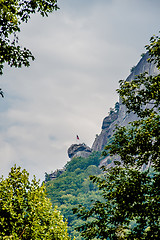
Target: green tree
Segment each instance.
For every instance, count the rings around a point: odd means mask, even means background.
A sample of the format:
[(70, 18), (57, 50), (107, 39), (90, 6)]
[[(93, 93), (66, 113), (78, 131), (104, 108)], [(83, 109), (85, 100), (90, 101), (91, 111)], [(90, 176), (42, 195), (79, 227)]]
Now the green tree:
[(39, 186), (39, 182), (34, 178), (30, 183), (29, 179), (29, 175), (26, 170), (21, 170), (21, 168), (14, 166), (6, 179), (2, 177), (0, 180), (0, 239), (8, 239), (19, 240), (17, 239), (31, 240), (29, 239), (37, 240), (41, 239), (68, 240), (70, 239), (67, 232), (67, 223), (63, 221), (63, 217), (57, 209), (56, 206), (53, 210), (50, 200), (46, 196), (46, 194), (44, 186)]
[[(146, 240), (151, 239), (158, 240), (160, 235), (160, 214), (159, 212), (160, 204), (160, 120), (159, 109), (160, 111), (160, 74), (156, 76), (149, 76), (146, 72), (136, 77), (133, 81), (129, 82), (120, 80), (120, 88), (118, 91), (124, 105), (128, 108), (128, 112), (134, 112), (141, 118), (125, 127), (119, 127), (114, 135), (113, 140), (109, 145), (105, 147), (104, 155), (110, 154), (119, 156), (115, 162), (115, 167), (108, 170), (104, 169), (105, 173), (103, 177), (92, 176), (91, 178), (103, 192), (104, 203), (98, 201), (94, 202), (90, 210), (86, 210), (83, 206), (74, 210), (77, 215), (87, 222), (78, 228), (82, 235), (86, 239), (93, 239), (95, 238), (115, 240), (122, 239), (135, 240), (139, 239)], [(145, 47), (149, 50), (150, 57), (149, 61), (154, 61), (158, 69), (160, 69), (160, 39), (157, 35), (151, 38), (151, 44)]]
[(80, 204), (82, 204), (87, 207), (92, 199), (102, 200), (102, 196), (98, 193), (100, 192), (94, 184), (90, 181), (89, 176), (92, 175), (98, 175), (102, 172), (98, 167), (101, 157), (101, 152), (95, 152), (86, 158), (80, 157), (71, 159), (65, 166), (65, 170), (62, 174), (58, 176), (53, 180), (45, 182), (46, 189), (47, 191), (47, 195), (51, 200), (53, 206), (56, 205), (60, 211), (67, 220), (68, 224), (68, 232), (71, 238), (72, 239), (76, 238), (78, 240), (82, 239), (79, 232), (74, 230), (76, 226), (81, 225), (83, 221), (77, 218), (73, 213), (72, 209)]
[(12, 66), (20, 68), (22, 65), (26, 66), (30, 65), (29, 61), (34, 59), (34, 57), (29, 49), (21, 47), (19, 43), (18, 34), (20, 31), (20, 27), (23, 22), (27, 22), (31, 16), (31, 14), (40, 13), (41, 16), (48, 16), (48, 14), (58, 9), (57, 0), (29, 0), (31, 1), (23, 0), (0, 0), (0, 56), (0, 74), (4, 73), (3, 72), (3, 67), (5, 62), (12, 67)]
[(79, 208), (75, 208), (74, 211), (85, 223), (77, 228), (86, 240), (98, 238), (103, 239), (151, 239), (158, 240), (160, 232), (159, 212), (160, 202), (159, 185), (160, 187), (160, 173), (158, 172), (148, 173), (148, 171), (142, 172), (134, 169), (125, 168), (118, 166), (107, 171), (103, 177), (92, 176), (91, 179), (98, 185), (99, 189), (103, 191), (102, 195), (104, 202), (100, 201), (94, 201), (90, 210), (86, 210), (86, 207), (82, 206)]

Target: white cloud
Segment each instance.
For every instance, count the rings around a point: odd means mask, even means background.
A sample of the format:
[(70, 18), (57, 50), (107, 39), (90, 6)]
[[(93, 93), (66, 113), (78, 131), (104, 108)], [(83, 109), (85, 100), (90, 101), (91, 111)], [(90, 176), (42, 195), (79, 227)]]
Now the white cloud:
[(100, 132), (102, 121), (118, 98), (116, 91), (119, 79), (126, 78), (130, 71), (130, 68), (137, 63), (140, 58), (141, 53), (144, 52), (144, 45), (148, 43), (151, 36), (158, 33), (159, 29), (159, 1), (152, 1), (140, 1), (136, 0), (132, 1), (123, 0), (105, 1), (107, 0), (92, 1), (66, 0), (60, 3), (60, 10), (50, 15), (49, 18), (42, 18), (38, 16), (33, 16), (28, 24), (24, 25), (20, 36), (21, 44), (31, 49), (36, 58), (31, 64), (30, 68), (14, 69), (5, 68), (4, 74), (2, 77), (1, 86), (5, 93), (5, 99), (0, 100), (0, 115), (1, 119), (0, 130), (1, 169), (0, 174), (7, 174), (11, 166), (16, 163), (29, 171), (31, 175), (36, 174), (38, 178), (44, 179), (44, 171), (48, 172), (64, 166), (68, 159), (67, 150), (70, 145), (76, 141), (76, 134), (80, 135), (80, 140), (91, 146), (94, 140), (95, 135)]

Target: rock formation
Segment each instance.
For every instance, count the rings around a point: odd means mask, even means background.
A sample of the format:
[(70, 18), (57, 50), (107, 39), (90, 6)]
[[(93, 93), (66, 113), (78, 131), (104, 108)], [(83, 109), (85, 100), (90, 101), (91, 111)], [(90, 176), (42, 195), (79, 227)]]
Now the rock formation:
[[(73, 144), (68, 150), (68, 154), (69, 158), (78, 157), (78, 156), (87, 157), (94, 151), (102, 151), (110, 138), (113, 135), (116, 125), (121, 126), (125, 126), (130, 122), (137, 120), (137, 115), (130, 113), (128, 115), (126, 107), (122, 104), (121, 99), (119, 99), (118, 111), (116, 110), (112, 111), (111, 110), (109, 115), (108, 116), (104, 118), (102, 125), (102, 129), (100, 134), (96, 136), (91, 149), (87, 146), (84, 144)], [(130, 81), (134, 79), (136, 75), (138, 75), (147, 71), (149, 75), (155, 75), (159, 74), (159, 72), (154, 63), (154, 62), (149, 63), (147, 60), (149, 58), (149, 54), (147, 53), (146, 53), (135, 67), (132, 68), (132, 72), (131, 73), (126, 80), (126, 81)], [(108, 157), (102, 162), (108, 161)]]
[(68, 152), (69, 159), (70, 158), (72, 159), (74, 157), (83, 157), (85, 158), (89, 156), (90, 155), (92, 150), (90, 150), (92, 149), (85, 144), (83, 143), (81, 144), (73, 144), (69, 147)]
[[(133, 114), (132, 112), (128, 114), (127, 111), (126, 107), (123, 105), (122, 106), (121, 98), (119, 101), (119, 111), (115, 120), (114, 121), (110, 121), (111, 116), (106, 117), (103, 122), (102, 127), (101, 133), (96, 138), (92, 146), (92, 151), (102, 151), (107, 143), (108, 139), (112, 136), (116, 125), (121, 126), (125, 126), (130, 122), (137, 120), (137, 115)], [(144, 55), (137, 65), (137, 66), (134, 67), (132, 72), (128, 77), (126, 80), (126, 81), (130, 81), (134, 79), (136, 75), (138, 75), (145, 72), (148, 72), (149, 75), (156, 75), (160, 73), (153, 62), (150, 63), (146, 60), (149, 58), (149, 54), (148, 53)]]
[(104, 146), (106, 145), (107, 139), (109, 139), (111, 136), (110, 131), (110, 127), (112, 124), (113, 123), (117, 120), (118, 116), (118, 112), (114, 112), (114, 113), (109, 114), (109, 116), (105, 117), (102, 124), (102, 130), (100, 134), (101, 135), (97, 135), (95, 140), (92, 146), (92, 151), (99, 151), (103, 150)]

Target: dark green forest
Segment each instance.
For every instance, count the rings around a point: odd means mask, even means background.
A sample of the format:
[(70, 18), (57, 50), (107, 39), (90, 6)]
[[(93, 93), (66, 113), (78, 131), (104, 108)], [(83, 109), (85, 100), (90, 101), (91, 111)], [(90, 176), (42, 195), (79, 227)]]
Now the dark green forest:
[(65, 171), (55, 179), (46, 182), (45, 184), (47, 191), (47, 195), (51, 200), (53, 206), (57, 205), (59, 209), (68, 222), (68, 231), (72, 237), (76, 236), (76, 239), (82, 239), (78, 231), (77, 232), (74, 228), (81, 225), (85, 221), (78, 219), (76, 215), (74, 215), (72, 209), (80, 204), (88, 208), (89, 208), (92, 200), (97, 200), (102, 201), (103, 199), (96, 185), (91, 182), (89, 178), (90, 175), (95, 175), (97, 176), (102, 174), (102, 172), (98, 166), (102, 158), (100, 152), (93, 152), (88, 158), (84, 158), (80, 157), (74, 158), (67, 163), (65, 167)]

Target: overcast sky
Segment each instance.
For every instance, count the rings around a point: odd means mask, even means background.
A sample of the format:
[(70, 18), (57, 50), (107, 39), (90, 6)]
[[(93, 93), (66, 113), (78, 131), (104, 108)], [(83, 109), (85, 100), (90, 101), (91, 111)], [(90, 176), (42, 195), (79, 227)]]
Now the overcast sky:
[(72, 143), (77, 143), (76, 136), (78, 134), (80, 138), (80, 143), (83, 142), (91, 147), (96, 135), (100, 133), (103, 119), (107, 115), (110, 108), (114, 106), (118, 98), (116, 91), (119, 79), (124, 79), (129, 75), (131, 67), (137, 64), (141, 55), (145, 50), (144, 46), (149, 43), (150, 37), (154, 34), (158, 34), (160, 22), (160, 0), (97, 0), (59, 0), (59, 10), (50, 14), (48, 18), (43, 18), (37, 15), (32, 17), (28, 24), (22, 25), (22, 30), (20, 36), (20, 41), (22, 45), (28, 47), (32, 52), (36, 59), (29, 68), (13, 69), (6, 67), (0, 81), (0, 86), (3, 90), (5, 94), (5, 98), (0, 100), (0, 151), (1, 155), (0, 166), (0, 175), (7, 176), (10, 169), (15, 163), (23, 168), (27, 169), (32, 177), (34, 173), (40, 180), (44, 180), (44, 173), (53, 171), (64, 166), (69, 159), (67, 154), (67, 150)]

